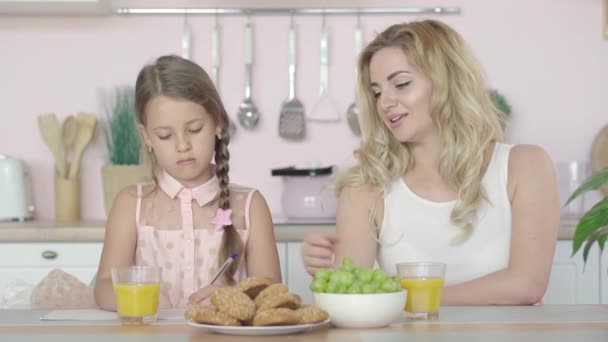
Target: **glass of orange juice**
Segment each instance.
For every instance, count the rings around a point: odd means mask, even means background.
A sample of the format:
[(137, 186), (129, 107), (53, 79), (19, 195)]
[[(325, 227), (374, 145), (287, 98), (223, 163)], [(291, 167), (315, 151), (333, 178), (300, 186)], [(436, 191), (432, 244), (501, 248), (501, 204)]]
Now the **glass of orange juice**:
[(438, 316), (442, 291), (444, 286), (445, 272), (446, 265), (444, 263), (424, 262), (397, 263), (397, 273), (401, 280), (401, 287), (407, 291), (407, 299), (405, 309), (407, 319), (424, 320), (436, 320)]
[(132, 325), (141, 325), (155, 322), (157, 317), (160, 289), (162, 268), (157, 267), (131, 266), (133, 267), (115, 268), (111, 269), (113, 285), (116, 299), (116, 306), (117, 312), (123, 324)]

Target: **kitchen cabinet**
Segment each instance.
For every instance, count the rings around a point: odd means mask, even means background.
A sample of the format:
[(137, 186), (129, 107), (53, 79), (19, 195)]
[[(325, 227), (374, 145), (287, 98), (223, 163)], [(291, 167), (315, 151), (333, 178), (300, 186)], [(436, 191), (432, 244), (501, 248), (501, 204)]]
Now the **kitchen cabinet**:
[[(16, 280), (22, 280), (30, 284), (35, 285), (54, 268), (58, 268), (77, 277), (86, 284), (90, 284), (97, 271), (103, 245), (101, 242), (91, 243), (66, 243), (0, 243), (0, 289), (4, 289), (6, 285)], [(287, 278), (287, 243), (281, 242), (276, 244), (281, 266), (281, 275), (285, 282)]]
[(600, 265), (600, 271), (599, 269), (600, 277), (601, 291), (600, 295), (601, 303), (604, 304), (608, 304), (608, 249), (605, 248), (603, 253), (602, 253)]
[(301, 257), (300, 250), (302, 243), (300, 242), (287, 242), (287, 285), (289, 288), (290, 292), (300, 295), (303, 303), (313, 303), (312, 291), (308, 288), (312, 278), (306, 271)]
[(86, 284), (90, 284), (97, 270), (103, 244), (99, 242), (93, 243), (0, 243), (0, 289), (4, 289), (6, 285), (16, 280), (22, 280), (30, 284), (35, 285), (53, 269), (58, 268), (77, 277)]
[[(600, 276), (600, 260), (599, 249), (595, 245), (590, 252), (586, 265), (583, 264), (582, 251), (571, 257), (572, 251), (572, 240), (559, 240), (557, 244), (552, 270), (547, 291), (542, 301), (544, 304), (596, 304), (600, 303), (600, 285), (601, 281)], [(605, 271), (603, 274), (605, 280)]]
[[(77, 277), (85, 283), (89, 284), (95, 275), (103, 246), (102, 242), (8, 242), (0, 242), (0, 292), (8, 284), (18, 279), (23, 280), (30, 284), (35, 285), (54, 268), (59, 268)], [(601, 303), (608, 304), (608, 252), (600, 256), (599, 249), (594, 245), (585, 266), (580, 254), (571, 257), (571, 240), (558, 240), (548, 288), (542, 303), (551, 304), (592, 304)], [(300, 238), (291, 237), (276, 243), (280, 263), (283, 282), (288, 286), (291, 292), (300, 295), (304, 303), (312, 303), (313, 299), (309, 286), (311, 279), (304, 267), (300, 253), (301, 245)]]
[(281, 275), (283, 283), (287, 284), (287, 243), (283, 242), (280, 242), (276, 244), (279, 258), (281, 271)]

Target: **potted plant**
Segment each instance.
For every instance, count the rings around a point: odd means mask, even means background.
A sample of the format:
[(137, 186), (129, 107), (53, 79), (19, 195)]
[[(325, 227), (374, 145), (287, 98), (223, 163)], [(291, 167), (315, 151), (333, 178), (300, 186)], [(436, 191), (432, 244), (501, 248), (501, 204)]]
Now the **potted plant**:
[[(608, 237), (608, 196), (605, 196), (582, 216), (579, 221), (576, 228), (573, 239), (573, 251), (572, 255), (576, 254), (584, 243), (583, 254), (583, 259), (585, 264), (592, 246), (597, 242), (602, 252)], [(608, 186), (608, 168), (604, 168), (594, 173), (582, 183), (569, 198), (565, 205), (567, 205), (573, 200), (584, 193), (591, 190), (598, 190), (604, 186)]]
[(104, 192), (104, 202), (107, 214), (115, 197), (124, 187), (139, 182), (151, 180), (151, 168), (142, 161), (141, 145), (137, 126), (134, 102), (134, 89), (130, 86), (121, 86), (115, 88), (113, 93), (102, 95), (104, 106), (105, 118), (103, 127), (109, 156), (109, 163), (103, 166), (102, 173)]
[(511, 107), (506, 98), (496, 89), (490, 89), (489, 92), (490, 97), (495, 107), (501, 111), (504, 115), (501, 121), (502, 128), (504, 129), (506, 128), (508, 119), (511, 113)]

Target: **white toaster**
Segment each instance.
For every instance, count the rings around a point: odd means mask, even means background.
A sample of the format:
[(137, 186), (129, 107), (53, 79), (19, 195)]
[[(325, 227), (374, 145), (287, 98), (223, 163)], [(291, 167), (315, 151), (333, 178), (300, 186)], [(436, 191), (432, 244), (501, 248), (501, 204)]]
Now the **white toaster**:
[(0, 154), (0, 221), (4, 221), (15, 220), (22, 221), (33, 218), (35, 208), (33, 202), (33, 198), (31, 188), (31, 180), (28, 168), (23, 161), (5, 156)]

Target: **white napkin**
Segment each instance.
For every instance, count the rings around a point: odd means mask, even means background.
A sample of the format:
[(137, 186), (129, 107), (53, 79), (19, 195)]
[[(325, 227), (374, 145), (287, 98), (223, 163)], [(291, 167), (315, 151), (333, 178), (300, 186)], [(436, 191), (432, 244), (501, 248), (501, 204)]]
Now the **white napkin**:
[[(118, 318), (116, 312), (108, 311), (97, 309), (80, 309), (78, 310), (54, 310), (41, 317), (40, 320), (45, 321), (104, 321), (117, 320)], [(181, 308), (176, 309), (160, 309), (157, 318), (159, 320), (185, 320), (184, 315), (185, 309)]]

